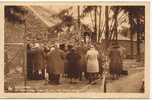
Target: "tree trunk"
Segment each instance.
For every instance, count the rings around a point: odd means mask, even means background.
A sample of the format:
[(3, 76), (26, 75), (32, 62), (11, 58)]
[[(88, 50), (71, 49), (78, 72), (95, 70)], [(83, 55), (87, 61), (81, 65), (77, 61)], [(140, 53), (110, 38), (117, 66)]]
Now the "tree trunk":
[(141, 33), (137, 32), (137, 58), (140, 62), (140, 34)]
[[(140, 61), (140, 31), (139, 30), (141, 29), (137, 30), (138, 31), (137, 34), (137, 60)], [(140, 26), (139, 21), (139, 17), (137, 20), (138, 27), (139, 26)], [(140, 28), (140, 27), (139, 27), (139, 28)]]
[(118, 22), (117, 20), (118, 12), (118, 8), (116, 7), (117, 8), (113, 8), (115, 9), (114, 12), (114, 21), (115, 19), (114, 25), (114, 29), (115, 39), (117, 42), (118, 38), (118, 33), (117, 28), (118, 24), (117, 26)]
[(79, 41), (81, 37), (80, 26), (80, 6), (77, 6), (77, 9), (78, 13), (77, 11), (78, 15), (77, 17), (79, 18), (77, 18), (78, 24), (77, 28), (78, 34), (78, 39)]
[[(23, 60), (24, 58), (23, 62), (23, 66), (24, 80), (24, 84), (25, 92), (26, 92), (27, 78), (27, 62), (26, 64), (27, 60), (27, 56), (26, 58), (27, 54), (26, 56), (27, 51), (27, 47), (25, 46), (27, 46), (25, 38), (22, 39), (24, 39), (24, 55)], [(24, 26), (25, 26), (24, 35), (23, 37), (26, 35), (27, 31), (27, 28), (26, 21), (25, 19)]]
[(134, 51), (133, 44), (133, 24), (132, 15), (129, 15), (130, 27), (130, 58), (133, 59), (133, 49)]
[(100, 41), (101, 33), (101, 7), (100, 5), (99, 17), (99, 25), (98, 38), (98, 43)]
[(80, 6), (77, 6), (78, 12), (78, 30), (80, 30)]
[(106, 6), (105, 9), (105, 47), (107, 48), (108, 47), (108, 43), (109, 31), (109, 19), (108, 10), (108, 6)]
[(131, 51), (131, 59), (133, 59), (133, 49), (134, 51), (133, 46), (133, 35), (131, 30), (130, 37), (130, 41), (131, 41), (130, 45), (131, 49), (130, 47)]
[(95, 20), (94, 18), (95, 23), (94, 30), (94, 38), (96, 42), (97, 40), (97, 6), (95, 6), (94, 12), (94, 16)]

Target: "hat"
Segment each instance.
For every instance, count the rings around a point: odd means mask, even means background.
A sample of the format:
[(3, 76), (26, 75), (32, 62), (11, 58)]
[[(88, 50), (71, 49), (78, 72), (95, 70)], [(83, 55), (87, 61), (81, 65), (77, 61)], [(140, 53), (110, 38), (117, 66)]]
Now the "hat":
[(90, 48), (94, 48), (94, 46), (92, 45), (90, 45)]
[(58, 49), (60, 44), (56, 42), (55, 44), (55, 48), (56, 46)]
[(35, 49), (36, 47), (40, 47), (40, 44), (39, 43), (35, 43), (35, 47), (34, 45)]
[(68, 49), (72, 49), (73, 47), (73, 45), (68, 45)]
[(55, 50), (54, 46), (53, 48), (52, 46), (50, 50), (51, 51)]

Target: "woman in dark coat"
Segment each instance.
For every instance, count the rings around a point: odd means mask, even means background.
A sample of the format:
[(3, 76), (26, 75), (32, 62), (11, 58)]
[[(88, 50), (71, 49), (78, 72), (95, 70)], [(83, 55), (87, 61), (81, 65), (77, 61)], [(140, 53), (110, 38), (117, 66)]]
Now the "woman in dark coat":
[(31, 80), (32, 78), (33, 80), (33, 67), (32, 58), (32, 54), (31, 45), (29, 44), (27, 44), (27, 79)]
[(72, 79), (74, 78), (75, 79), (79, 78), (80, 70), (80, 58), (81, 58), (79, 54), (73, 49), (70, 49), (70, 52), (68, 53), (66, 59), (67, 57), (68, 63), (67, 61), (68, 66), (67, 64), (68, 68), (68, 75), (71, 80), (71, 83), (73, 83)]
[(111, 50), (109, 55), (110, 59), (110, 66), (109, 64), (110, 69), (110, 73), (113, 77), (114, 80), (115, 78), (118, 79), (120, 75), (122, 70), (122, 65), (123, 67), (122, 62), (122, 60), (121, 55), (119, 49), (118, 51), (119, 46), (115, 44), (113, 48)]
[(42, 49), (39, 44), (35, 44), (35, 46), (36, 47), (32, 48), (33, 55), (32, 59), (33, 57), (34, 69), (34, 76), (36, 80), (39, 80), (44, 79), (45, 74), (44, 76), (45, 71), (44, 73), (45, 69), (44, 60), (44, 53)]
[(80, 67), (79, 65), (80, 69), (80, 73), (79, 80), (81, 81), (83, 76), (83, 72), (85, 76), (86, 70), (86, 62), (85, 55), (87, 50), (86, 49), (83, 45), (79, 45), (77, 48), (77, 51), (80, 56), (81, 56), (80, 63)]
[(51, 51), (48, 55), (47, 63), (48, 67), (48, 71), (50, 75), (49, 76), (53, 75), (54, 78), (51, 80), (54, 81), (55, 84), (60, 84), (60, 79), (61, 77), (60, 76), (64, 74), (64, 63), (65, 53), (56, 46), (55, 46), (54, 50), (51, 50)]

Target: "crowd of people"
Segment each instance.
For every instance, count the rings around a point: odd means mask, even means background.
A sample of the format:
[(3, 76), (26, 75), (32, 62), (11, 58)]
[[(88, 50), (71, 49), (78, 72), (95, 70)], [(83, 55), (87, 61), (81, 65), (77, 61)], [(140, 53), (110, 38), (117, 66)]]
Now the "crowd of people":
[[(27, 46), (27, 78), (30, 80), (42, 80), (46, 78), (47, 75), (48, 79), (48, 83), (51, 84), (61, 84), (60, 80), (64, 77), (64, 78), (68, 78), (70, 83), (76, 83), (83, 80), (83, 79), (88, 80), (88, 83), (95, 83), (95, 80), (101, 77), (102, 77), (104, 61), (104, 58), (100, 51), (100, 50), (97, 49), (96, 45), (91, 44), (87, 44), (81, 43), (76, 45), (74, 44), (67, 44), (69, 45), (64, 44), (60, 44), (60, 45), (56, 43), (55, 44), (51, 46), (47, 46), (43, 44), (37, 43), (29, 43)], [(112, 76), (112, 78), (116, 79), (120, 76), (122, 69), (122, 60), (121, 55), (119, 49), (118, 51), (119, 46), (118, 44), (114, 44), (110, 50), (108, 56), (110, 62), (109, 65), (109, 71)]]

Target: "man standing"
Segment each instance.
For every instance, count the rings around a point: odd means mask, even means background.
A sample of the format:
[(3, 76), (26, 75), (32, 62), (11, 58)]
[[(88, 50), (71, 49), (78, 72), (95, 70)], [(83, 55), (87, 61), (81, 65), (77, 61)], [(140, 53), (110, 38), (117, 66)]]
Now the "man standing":
[(99, 70), (99, 64), (98, 60), (99, 54), (98, 52), (93, 45), (91, 45), (89, 50), (88, 50), (86, 55), (87, 65), (87, 71), (88, 75), (89, 83), (91, 83), (96, 80)]

